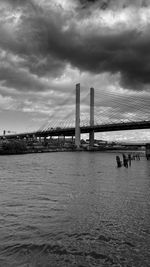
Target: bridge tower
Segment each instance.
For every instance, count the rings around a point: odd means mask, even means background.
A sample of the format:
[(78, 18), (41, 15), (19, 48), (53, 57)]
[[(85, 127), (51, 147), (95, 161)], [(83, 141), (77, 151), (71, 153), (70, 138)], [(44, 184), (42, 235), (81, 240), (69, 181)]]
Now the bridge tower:
[(80, 83), (76, 84), (76, 113), (75, 128), (75, 144), (78, 150), (80, 147), (80, 84), (78, 84)]
[[(94, 88), (90, 88), (90, 126), (94, 126)], [(90, 131), (89, 135), (90, 147), (91, 149), (94, 145), (94, 130), (93, 130), (91, 131)]]

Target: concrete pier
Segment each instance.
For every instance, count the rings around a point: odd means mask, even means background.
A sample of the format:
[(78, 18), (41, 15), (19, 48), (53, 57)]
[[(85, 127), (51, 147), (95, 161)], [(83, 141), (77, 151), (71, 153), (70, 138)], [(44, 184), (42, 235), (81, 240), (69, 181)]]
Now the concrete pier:
[(75, 144), (77, 149), (81, 148), (80, 147), (80, 84), (76, 84), (76, 113), (75, 128)]
[[(90, 126), (93, 126), (94, 124), (94, 88), (90, 88)], [(90, 143), (90, 147), (91, 149), (94, 145), (94, 131), (92, 131), (94, 130), (90, 131), (89, 136)]]

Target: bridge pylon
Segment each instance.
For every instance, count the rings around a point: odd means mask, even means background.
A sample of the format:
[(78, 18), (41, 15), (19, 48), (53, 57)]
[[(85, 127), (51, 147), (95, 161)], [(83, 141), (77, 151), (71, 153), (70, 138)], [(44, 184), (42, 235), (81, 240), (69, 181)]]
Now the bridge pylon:
[[(94, 88), (90, 88), (90, 126), (94, 126)], [(93, 130), (89, 132), (89, 140), (90, 148), (93, 148), (94, 144), (94, 130)]]
[(81, 148), (80, 147), (80, 83), (79, 83), (77, 84), (76, 85), (76, 113), (75, 128), (75, 144), (77, 149)]

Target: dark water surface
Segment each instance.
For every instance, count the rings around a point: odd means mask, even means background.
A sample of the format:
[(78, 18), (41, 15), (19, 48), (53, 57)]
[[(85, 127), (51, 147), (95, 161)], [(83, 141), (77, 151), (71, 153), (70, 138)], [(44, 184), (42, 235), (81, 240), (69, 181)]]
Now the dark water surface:
[(132, 161), (132, 166), (127, 169), (123, 167), (119, 169), (116, 169), (115, 154), (111, 153), (65, 152), (60, 153), (32, 154), (27, 155), (3, 156), (0, 157), (0, 267), (28, 267), (32, 266), (37, 267), (61, 267), (66, 266), (70, 267), (75, 266), (81, 267), (96, 266), (111, 266), (115, 267), (124, 266), (132, 267), (130, 266), (143, 267), (150, 266), (150, 162), (143, 158), (139, 161)]

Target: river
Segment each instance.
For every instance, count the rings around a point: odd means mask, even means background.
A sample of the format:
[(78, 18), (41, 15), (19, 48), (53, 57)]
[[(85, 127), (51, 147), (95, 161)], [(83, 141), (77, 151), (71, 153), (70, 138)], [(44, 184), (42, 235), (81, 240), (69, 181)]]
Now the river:
[(134, 160), (130, 168), (116, 168), (116, 153), (82, 152), (58, 152), (54, 153), (46, 153), (6, 156), (0, 156), (0, 267), (89, 267), (93, 266), (134, 267), (146, 267), (150, 266), (150, 163), (143, 156), (140, 161)]

